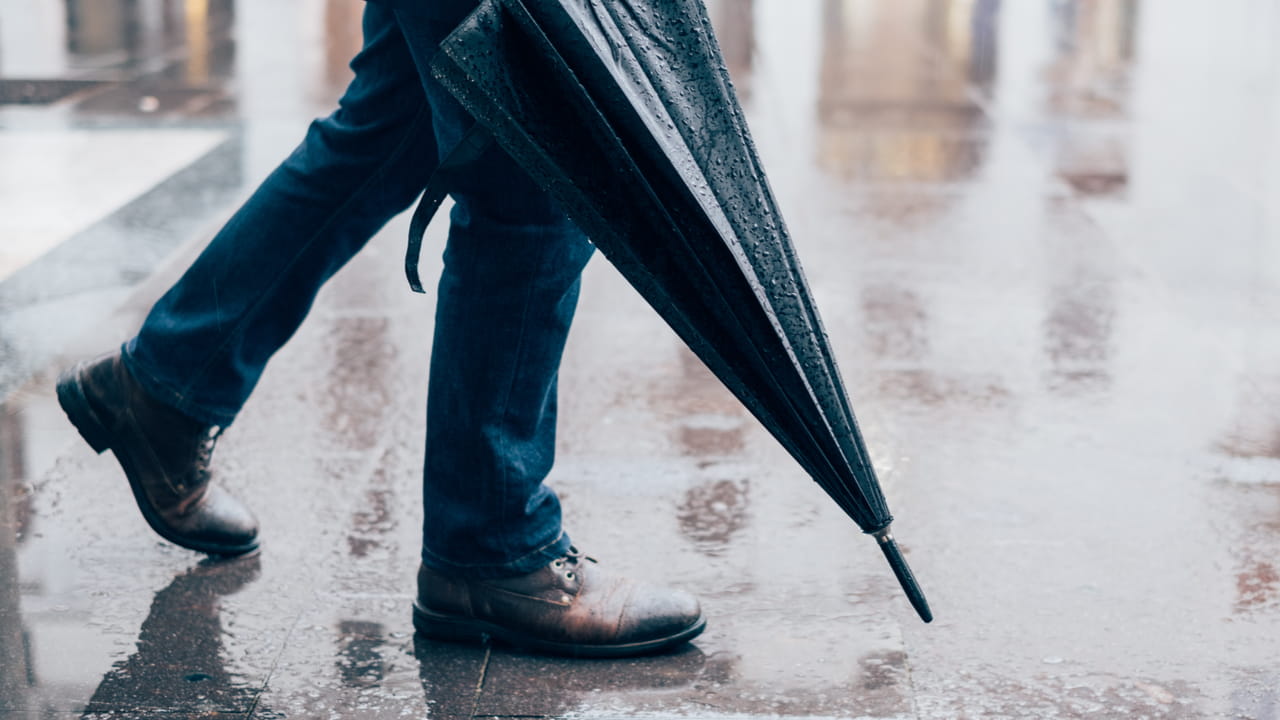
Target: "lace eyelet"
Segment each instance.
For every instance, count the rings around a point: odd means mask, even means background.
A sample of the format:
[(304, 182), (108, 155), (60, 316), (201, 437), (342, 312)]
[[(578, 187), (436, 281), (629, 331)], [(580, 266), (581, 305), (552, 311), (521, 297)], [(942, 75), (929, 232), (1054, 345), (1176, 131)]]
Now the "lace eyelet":
[(565, 578), (569, 580), (575, 579), (574, 578), (574, 574), (571, 570), (565, 574)]

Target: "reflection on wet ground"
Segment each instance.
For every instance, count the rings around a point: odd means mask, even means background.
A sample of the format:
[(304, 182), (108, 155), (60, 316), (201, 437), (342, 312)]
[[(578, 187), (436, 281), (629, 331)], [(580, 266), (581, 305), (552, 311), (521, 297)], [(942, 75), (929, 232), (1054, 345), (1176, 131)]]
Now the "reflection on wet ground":
[(140, 627), (135, 650), (126, 658), (113, 664), (89, 698), (84, 713), (89, 716), (114, 711), (144, 711), (189, 708), (197, 712), (242, 712), (251, 707), (257, 688), (236, 683), (223, 662), (225, 633), (220, 618), (219, 600), (256, 580), (259, 573), (259, 558), (253, 557), (231, 562), (206, 561), (175, 577), (171, 583), (156, 593), (149, 612)]
[[(342, 717), (1079, 717), (1280, 718), (1280, 374), (1280, 216), (1275, 201), (1280, 160), (1280, 17), (1270, 3), (1118, 0), (709, 0), (708, 8), (808, 274), (906, 546), (939, 620), (919, 625), (873, 547), (601, 260), (591, 266), (562, 374), (557, 487), (576, 542), (617, 569), (686, 587), (702, 596), (711, 626), (695, 644), (671, 656), (591, 663), (531, 657), (504, 647), (438, 644), (413, 637), (407, 614), (417, 560), (422, 412), (433, 300), (403, 291), (398, 266), (405, 223), (396, 220), (320, 297), (311, 320), (270, 366), (255, 398), (220, 444), (217, 470), (263, 519), (263, 555), (219, 565), (160, 543), (140, 520), (115, 465), (80, 444), (50, 396), (57, 369), (121, 341), (223, 214), (336, 98), (358, 39), (359, 0), (40, 0), (0, 5), (0, 140), (41, 137), (89, 152), (160, 132), (195, 162), (55, 237), (19, 235), (10, 211), (0, 261), (0, 720), (75, 716)], [(94, 187), (69, 164), (60, 175), (81, 197)]]

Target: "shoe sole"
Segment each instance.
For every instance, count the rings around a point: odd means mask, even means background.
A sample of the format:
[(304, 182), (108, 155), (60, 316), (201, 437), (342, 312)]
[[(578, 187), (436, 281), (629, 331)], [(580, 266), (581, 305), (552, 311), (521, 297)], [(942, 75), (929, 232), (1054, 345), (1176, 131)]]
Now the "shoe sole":
[(415, 602), (413, 609), (413, 623), (416, 631), (423, 636), (435, 640), (476, 644), (483, 643), (488, 637), (512, 646), (549, 654), (583, 658), (620, 658), (658, 653), (686, 643), (701, 634), (706, 625), (705, 618), (700, 616), (694, 624), (676, 634), (644, 642), (604, 645), (565, 643), (546, 640), (481, 620), (440, 614), (425, 609)]
[(134, 478), (135, 474), (131, 461), (126, 454), (117, 452), (111, 445), (111, 434), (88, 400), (81, 382), (81, 373), (88, 363), (82, 363), (61, 373), (56, 383), (56, 393), (60, 405), (74, 427), (95, 452), (100, 454), (110, 449), (123, 469), (136, 502), (147, 524), (159, 535), (170, 542), (185, 548), (217, 556), (240, 556), (258, 549), (258, 541), (239, 545), (226, 545), (187, 539), (172, 532)]

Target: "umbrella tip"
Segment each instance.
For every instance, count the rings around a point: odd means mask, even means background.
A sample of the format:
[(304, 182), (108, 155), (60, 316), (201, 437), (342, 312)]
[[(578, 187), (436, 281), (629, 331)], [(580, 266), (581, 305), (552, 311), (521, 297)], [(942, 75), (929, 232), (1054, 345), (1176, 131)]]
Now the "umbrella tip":
[(873, 534), (906, 595), (923, 622), (929, 623), (934, 619), (927, 601), (901, 551), (887, 526)]

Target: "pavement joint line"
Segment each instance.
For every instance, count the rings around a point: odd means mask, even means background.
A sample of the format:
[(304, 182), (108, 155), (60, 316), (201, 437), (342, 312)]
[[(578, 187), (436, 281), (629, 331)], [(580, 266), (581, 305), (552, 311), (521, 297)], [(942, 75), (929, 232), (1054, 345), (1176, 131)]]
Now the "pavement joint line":
[(475, 688), (469, 717), (473, 719), (477, 717), (477, 711), (487, 675), (487, 671), (492, 655), (492, 646), (486, 646), (484, 657), (482, 661)]
[(280, 647), (272, 661), (260, 686), (244, 716), (248, 720), (252, 719), (264, 694), (269, 686), (283, 655), (291, 640), (302, 617), (305, 612), (305, 608), (300, 608), (281, 643)]
[(903, 661), (906, 671), (906, 684), (907, 690), (906, 694), (911, 707), (911, 716), (916, 720), (923, 720), (918, 702), (918, 690), (915, 679), (913, 655), (907, 644), (906, 637), (902, 630), (902, 622), (897, 622), (904, 657)]

